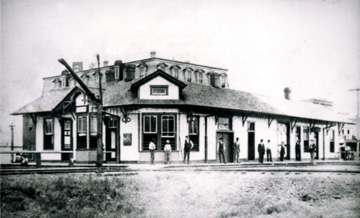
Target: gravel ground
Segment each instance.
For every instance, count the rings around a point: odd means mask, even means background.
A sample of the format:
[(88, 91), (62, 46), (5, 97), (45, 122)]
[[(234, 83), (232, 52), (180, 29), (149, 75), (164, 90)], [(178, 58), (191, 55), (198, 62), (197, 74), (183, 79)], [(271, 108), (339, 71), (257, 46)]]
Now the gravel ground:
[(212, 173), (199, 172), (161, 173), (148, 172), (139, 174), (138, 179), (142, 194), (140, 201), (145, 207), (145, 217), (195, 217), (319, 217), (360, 217), (360, 175), (332, 174), (325, 173), (319, 174), (297, 173)]
[[(89, 174), (71, 175), (41, 175), (7, 176), (2, 177), (1, 208), (7, 217), (64, 217), (64, 213), (68, 213), (68, 217), (106, 217), (195, 218), (204, 217), (208, 218), (263, 217), (304, 217), (308, 218), (343, 217), (360, 217), (360, 175), (348, 173), (293, 173), (281, 172), (277, 173), (263, 172), (198, 172), (189, 168), (185, 171), (173, 172), (142, 171), (135, 175), (109, 176)], [(31, 200), (25, 196), (23, 201), (31, 206), (25, 205), (23, 211), (4, 211), (4, 208), (11, 208), (3, 194), (9, 195), (9, 187), (13, 190), (17, 190), (26, 184), (28, 191), (31, 187), (35, 187)], [(90, 193), (92, 197), (81, 208), (77, 206)], [(45, 199), (49, 198), (60, 202), (64, 205), (60, 209), (50, 201)], [(43, 215), (40, 216), (22, 216), (35, 213)], [(46, 201), (49, 207), (44, 207), (40, 204)], [(71, 196), (64, 194), (62, 190), (66, 190)], [(69, 214), (73, 210), (77, 210), (73, 215)], [(17, 195), (25, 194), (18, 190)], [(36, 202), (40, 195), (42, 201)], [(56, 187), (61, 184), (61, 189)], [(106, 194), (102, 194), (105, 190)]]

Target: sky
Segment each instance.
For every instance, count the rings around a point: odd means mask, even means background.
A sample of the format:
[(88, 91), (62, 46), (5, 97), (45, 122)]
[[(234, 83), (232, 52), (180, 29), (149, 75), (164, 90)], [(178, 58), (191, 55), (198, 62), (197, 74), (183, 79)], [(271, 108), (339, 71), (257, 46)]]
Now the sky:
[(293, 100), (302, 100), (312, 98), (320, 98), (333, 101), (336, 109), (354, 117), (356, 113), (356, 92), (350, 92), (349, 89), (360, 88), (360, 0), (256, 0), (127, 0), (1, 0), (1, 41), (0, 108), (0, 143), (10, 143), (10, 124), (15, 123), (15, 145), (21, 145), (22, 116), (10, 116), (11, 113), (41, 96), (44, 77), (59, 75), (64, 68), (57, 60), (63, 57), (67, 62), (83, 61), (85, 69), (96, 60), (96, 54), (100, 55), (101, 60), (108, 60), (112, 65), (115, 60), (132, 61), (151, 57), (149, 52), (155, 50), (158, 57), (229, 69), (230, 88), (282, 98), (284, 87), (291, 87)]

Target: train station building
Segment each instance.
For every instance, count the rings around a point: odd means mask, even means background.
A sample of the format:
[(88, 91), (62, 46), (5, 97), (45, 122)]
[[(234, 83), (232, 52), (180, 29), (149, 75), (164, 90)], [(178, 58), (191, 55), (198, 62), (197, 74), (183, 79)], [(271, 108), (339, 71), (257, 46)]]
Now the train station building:
[[(304, 101), (292, 101), (290, 88), (284, 88), (284, 99), (250, 93), (229, 88), (228, 70), (220, 68), (160, 58), (152, 52), (150, 58), (124, 63), (118, 60), (112, 65), (105, 61), (99, 72), (96, 68), (84, 70), (82, 62), (73, 62), (73, 69), (76, 73), (95, 95), (99, 95), (98, 84), (101, 75), (102, 81), (104, 115), (102, 124), (103, 128), (104, 160), (116, 163), (124, 163), (131, 162), (138, 163), (150, 161), (149, 142), (154, 138), (156, 142), (155, 161), (164, 161), (164, 145), (168, 139), (172, 147), (171, 162), (182, 162), (185, 136), (189, 136), (194, 145), (190, 155), (191, 162), (218, 162), (216, 147), (219, 138), (223, 138), (226, 146), (226, 162), (233, 162), (233, 143), (237, 137), (240, 143), (240, 161), (254, 161), (258, 159), (257, 146), (262, 138), (266, 146), (269, 139), (273, 160), (279, 157), (278, 149), (282, 141), (287, 146), (285, 160), (295, 160), (295, 143), (298, 138), (301, 144), (301, 160), (310, 159), (309, 146), (310, 140), (314, 139), (316, 146), (315, 158), (320, 160), (339, 159), (340, 144), (344, 125), (351, 122), (333, 110), (331, 102), (315, 99)], [(12, 113), (23, 116), (23, 149), (41, 151), (73, 151), (73, 157), (76, 162), (96, 162), (97, 116), (96, 107), (66, 69), (59, 75), (45, 78), (42, 95), (29, 104)], [(44, 153), (40, 159), (50, 161), (61, 161), (68, 160), (70, 154), (53, 153), (48, 155)]]

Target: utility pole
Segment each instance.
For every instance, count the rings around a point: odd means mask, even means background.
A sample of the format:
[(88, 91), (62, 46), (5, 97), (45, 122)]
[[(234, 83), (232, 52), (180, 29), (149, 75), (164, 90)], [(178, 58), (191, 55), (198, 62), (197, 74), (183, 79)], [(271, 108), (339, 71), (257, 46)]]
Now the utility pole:
[(103, 153), (102, 134), (102, 121), (103, 113), (102, 115), (103, 105), (103, 100), (102, 91), (101, 80), (102, 78), (100, 68), (100, 59), (98, 54), (95, 56), (97, 57), (98, 65), (99, 86), (99, 97), (97, 105), (97, 161), (96, 163), (97, 167), (101, 167), (103, 163)]
[(356, 91), (357, 93), (357, 116), (356, 120), (357, 130), (357, 152), (359, 152), (360, 147), (359, 142), (360, 144), (360, 116), (359, 118), (360, 114), (360, 101), (359, 94), (360, 88), (355, 88), (357, 89), (350, 89), (347, 91)]
[[(9, 126), (11, 130), (11, 151), (14, 151), (14, 129), (15, 125), (13, 123)], [(12, 153), (11, 157), (11, 161), (13, 161), (14, 160), (13, 155)]]
[(96, 105), (97, 109), (97, 159), (96, 166), (100, 168), (101, 166), (102, 168), (103, 160), (103, 155), (102, 134), (102, 119), (103, 113), (102, 109), (103, 109), (102, 99), (101, 78), (100, 66), (99, 59), (99, 55), (97, 55), (98, 64), (99, 82), (99, 97), (96, 97), (90, 90), (86, 85), (76, 74), (64, 59), (59, 59), (58, 61), (65, 66), (65, 68), (69, 71), (72, 76), (79, 84), (86, 94), (95, 105)]

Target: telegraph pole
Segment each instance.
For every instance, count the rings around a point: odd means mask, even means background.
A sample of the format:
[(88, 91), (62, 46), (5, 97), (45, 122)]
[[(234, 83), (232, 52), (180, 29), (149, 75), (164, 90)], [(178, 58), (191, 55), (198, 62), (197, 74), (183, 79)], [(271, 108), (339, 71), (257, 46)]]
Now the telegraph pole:
[(357, 89), (350, 89), (347, 91), (356, 91), (357, 93), (357, 116), (356, 120), (357, 126), (357, 152), (359, 152), (360, 146), (359, 144), (360, 140), (360, 116), (359, 118), (360, 114), (360, 101), (359, 94), (360, 88), (355, 88)]
[(65, 66), (65, 68), (69, 71), (72, 76), (78, 83), (92, 102), (96, 105), (97, 109), (97, 159), (96, 166), (100, 168), (101, 166), (102, 168), (103, 160), (103, 155), (102, 134), (102, 117), (103, 113), (102, 110), (103, 106), (102, 101), (101, 77), (99, 58), (99, 55), (97, 55), (98, 64), (99, 82), (99, 89), (100, 87), (99, 93), (99, 97), (96, 97), (90, 90), (86, 85), (76, 74), (64, 59), (59, 59), (58, 61)]
[(102, 134), (102, 116), (103, 116), (102, 112), (103, 106), (103, 100), (102, 91), (101, 80), (102, 78), (100, 68), (100, 59), (98, 53), (97, 56), (98, 67), (99, 85), (99, 100), (97, 104), (97, 161), (96, 163), (97, 167), (101, 167), (103, 163), (103, 153)]
[[(11, 151), (14, 151), (14, 129), (15, 125), (13, 123), (9, 126), (11, 130)], [(14, 160), (13, 155), (12, 153), (11, 157), (11, 161), (13, 161)]]

